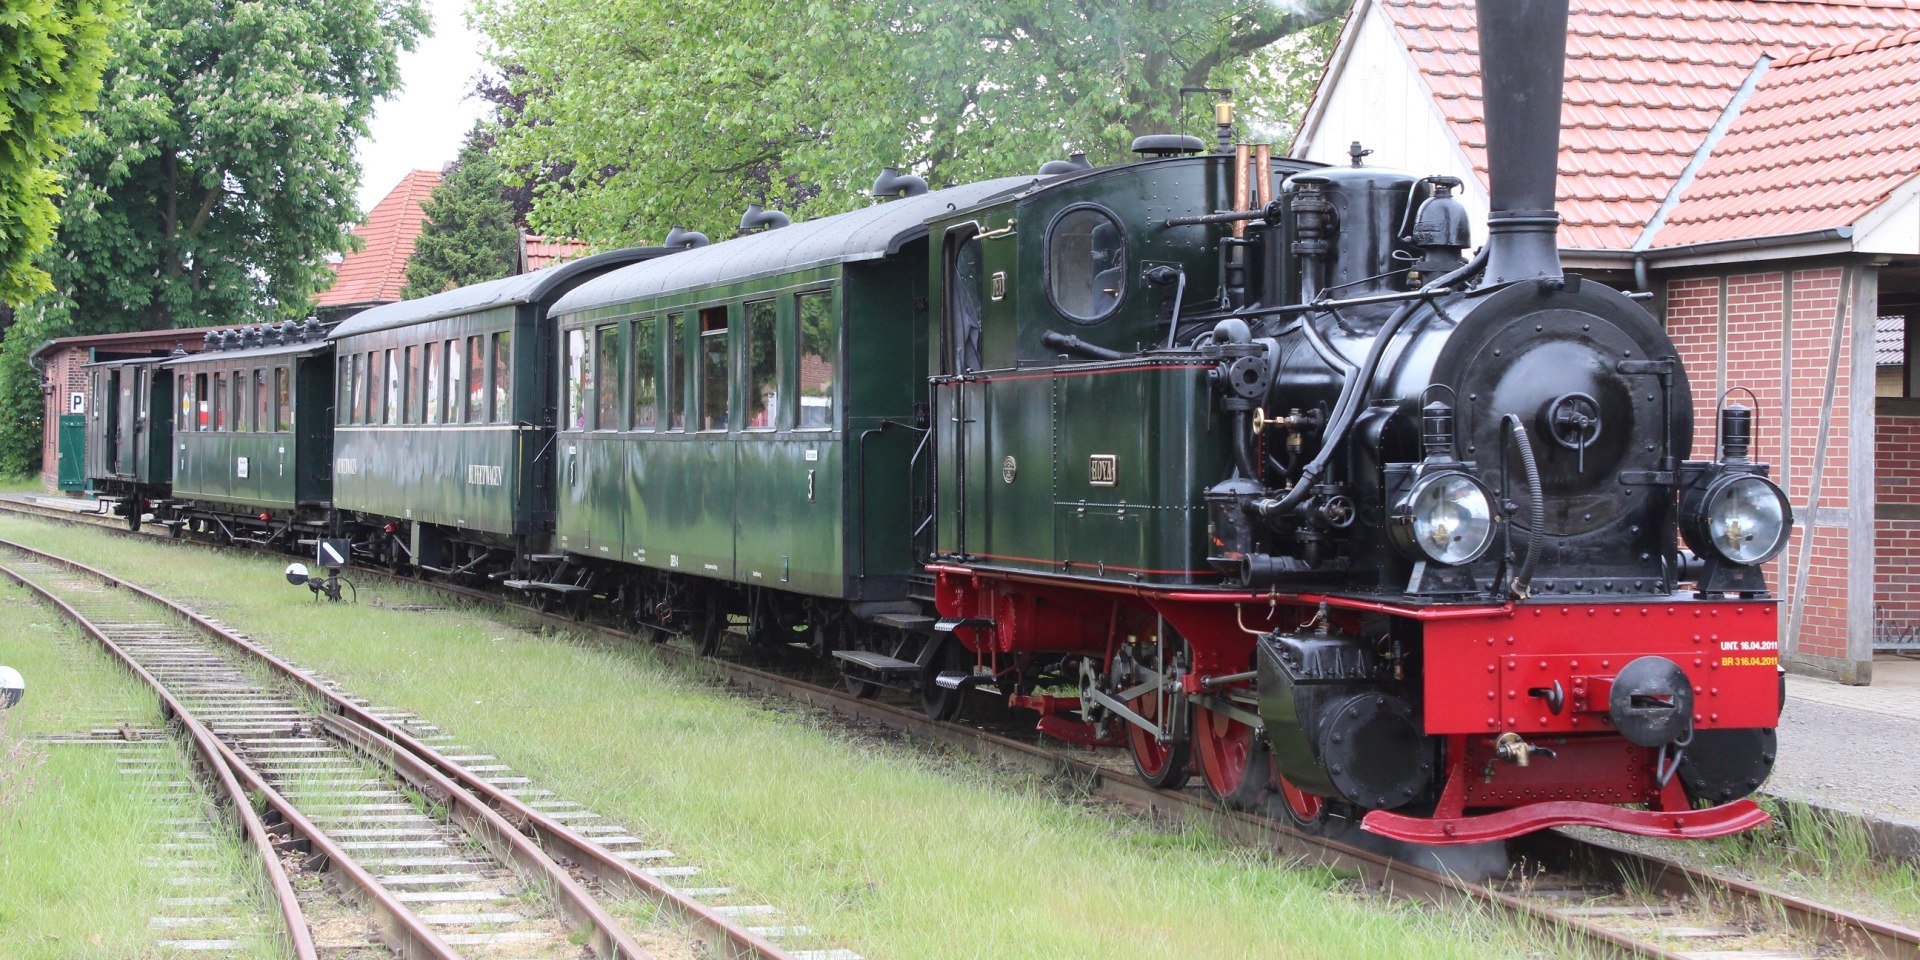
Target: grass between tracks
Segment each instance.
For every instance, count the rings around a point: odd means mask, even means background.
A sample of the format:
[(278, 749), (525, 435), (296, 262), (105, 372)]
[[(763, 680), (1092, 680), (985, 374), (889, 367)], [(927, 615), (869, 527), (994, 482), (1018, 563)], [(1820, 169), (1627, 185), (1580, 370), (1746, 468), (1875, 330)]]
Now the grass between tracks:
[(280, 580), (281, 559), (205, 552), (4, 516), (0, 535), (91, 562), (198, 607), (377, 702), (415, 711), (562, 795), (624, 821), (712, 875), (791, 911), (796, 920), (880, 960), (957, 958), (1378, 957), (1468, 958), (1564, 954), (1564, 945), (1472, 911), (1446, 913), (1362, 897), (1331, 871), (1293, 867), (1237, 847), (1200, 828), (1172, 829), (1063, 802), (1054, 787), (977, 762), (865, 742), (734, 696), (652, 657), (643, 645), (539, 634), (510, 624), (520, 618), (493, 610), (411, 611), (385, 607), (446, 602), (411, 589), (364, 582), (358, 605), (318, 605)]
[[(164, 883), (175, 870), (151, 868), (139, 861), (167, 855), (149, 845), (172, 839), (176, 828), (164, 821), (202, 816), (200, 803), (170, 800), (133, 788), (136, 780), (118, 770), (115, 747), (103, 744), (60, 745), (32, 741), (30, 733), (79, 732), (123, 719), (148, 728), (158, 724), (158, 704), (49, 608), (31, 602), (25, 590), (8, 581), (0, 585), (0, 663), (15, 667), (27, 678), (27, 694), (19, 705), (0, 714), (0, 941), (8, 958), (127, 958), (159, 955), (158, 938), (206, 935), (151, 927), (152, 916), (205, 914), (166, 906), (162, 898), (187, 895), (247, 896), (247, 867), (232, 842), (221, 842), (202, 872), (218, 878), (215, 887), (183, 889)], [(157, 775), (185, 780), (186, 767), (172, 741), (159, 741), (149, 755), (170, 760)], [(259, 951), (238, 956), (275, 956), (278, 951), (254, 923), (219, 935), (252, 934)]]

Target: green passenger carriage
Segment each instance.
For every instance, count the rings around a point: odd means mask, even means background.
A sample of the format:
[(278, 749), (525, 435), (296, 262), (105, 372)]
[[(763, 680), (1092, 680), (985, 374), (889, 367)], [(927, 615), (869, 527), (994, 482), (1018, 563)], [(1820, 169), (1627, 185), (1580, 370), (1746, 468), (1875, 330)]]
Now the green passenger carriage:
[(172, 498), (155, 513), (177, 534), (185, 524), (227, 539), (286, 544), (323, 529), (331, 506), (331, 349), (317, 324), (276, 324), (209, 334), (204, 352), (172, 359), (159, 366), (172, 381)]
[(143, 358), (85, 365), (88, 389), (85, 450), (85, 474), (88, 485), (103, 501), (124, 503), (124, 512), (129, 528), (138, 529), (146, 503), (166, 497), (170, 487), (173, 414), (173, 378), (160, 369), (161, 359)]
[(571, 288), (609, 270), (668, 253), (667, 247), (616, 250), (516, 276), (368, 309), (333, 329), (336, 448), (332, 459), (335, 505), (345, 525), (371, 529), (359, 542), (380, 561), (445, 573), (472, 570), (510, 558), (513, 571), (524, 574), (546, 549), (553, 522), (552, 441), (556, 413), (548, 307)]
[[(808, 639), (824, 649), (845, 628), (843, 599), (863, 618), (913, 611), (914, 537), (930, 507), (911, 467), (925, 438), (926, 219), (1018, 188), (1031, 178), (1009, 178), (904, 197), (850, 213), (772, 229), (622, 270), (585, 285), (560, 301), (555, 371), (562, 381), (556, 546), (570, 561), (560, 580), (620, 596), (636, 619), (676, 628), (690, 608), (744, 617), (755, 638)], [(726, 617), (707, 616), (711, 644)]]

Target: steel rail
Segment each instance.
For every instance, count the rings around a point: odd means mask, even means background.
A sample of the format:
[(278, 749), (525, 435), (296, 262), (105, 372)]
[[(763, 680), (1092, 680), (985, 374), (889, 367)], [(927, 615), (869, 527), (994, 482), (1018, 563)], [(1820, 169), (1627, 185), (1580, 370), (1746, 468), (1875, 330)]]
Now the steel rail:
[(453, 781), (462, 790), (485, 800), (485, 804), (504, 812), (506, 820), (526, 824), (551, 857), (568, 860), (602, 882), (618, 883), (647, 898), (722, 956), (767, 960), (794, 960), (791, 952), (647, 873), (596, 842), (489, 783), (416, 738), (308, 676), (296, 666), (179, 603), (92, 566), (0, 538), (0, 545), (109, 581), (187, 619), (198, 628), (327, 704), (330, 710), (410, 753)]
[[(1268, 848), (1302, 859), (1354, 870), (1370, 883), (1393, 894), (1440, 900), (1485, 902), (1512, 914), (1566, 928), (1608, 949), (1658, 960), (1685, 960), (1691, 951), (1674, 951), (1486, 886), (1398, 861), (1335, 841), (1302, 833), (1274, 819), (1225, 809), (1199, 794), (1166, 791), (1075, 757), (987, 731), (929, 718), (923, 714), (744, 665), (706, 657), (670, 644), (657, 644), (653, 649), (745, 688), (833, 713), (884, 724), (922, 741), (956, 747), (987, 758), (1012, 760), (1033, 771), (1081, 777), (1106, 796), (1155, 816), (1177, 815), (1203, 821), (1230, 840)], [(1675, 896), (1718, 892), (1754, 912), (1777, 917), (1797, 933), (1831, 941), (1885, 960), (1920, 960), (1920, 931), (1651, 854), (1556, 832), (1546, 843), (1583, 855), (1624, 875), (1652, 879), (1658, 891)], [(632, 640), (632, 632), (534, 609), (493, 593), (361, 567), (361, 573), (513, 610), (565, 628)], [(0, 510), (101, 528), (117, 535), (143, 536), (84, 515), (0, 499)], [(202, 548), (223, 549), (222, 545), (186, 540)]]
[[(223, 785), (232, 784), (229, 799), (266, 833), (266, 829), (239, 782), (261, 796), (293, 834), (309, 843), (309, 858), (323, 858), (328, 871), (344, 873), (355, 891), (379, 922), (383, 940), (402, 957), (424, 960), (459, 960), (459, 955), (332, 839), (310, 821), (205, 727), (168, 687), (83, 614), (44, 586), (9, 566), (0, 563), (0, 570), (56, 607), (140, 679), (164, 702), (166, 711), (190, 731), (205, 753), (209, 767), (221, 772)], [(297, 955), (303, 958), (314, 957), (314, 945), (283, 865), (275, 852), (266, 860), (273, 887)], [(1, 539), (0, 544), (50, 563), (79, 567), (59, 558)], [(116, 577), (104, 576), (110, 585), (123, 585)]]

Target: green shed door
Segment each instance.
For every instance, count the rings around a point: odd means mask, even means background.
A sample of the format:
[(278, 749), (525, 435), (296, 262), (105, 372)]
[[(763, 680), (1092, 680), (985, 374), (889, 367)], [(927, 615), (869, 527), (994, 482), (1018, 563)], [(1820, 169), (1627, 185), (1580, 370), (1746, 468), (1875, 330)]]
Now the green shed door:
[(84, 455), (86, 419), (84, 415), (63, 414), (59, 416), (58, 439), (58, 463), (57, 476), (58, 488), (63, 491), (82, 491), (85, 487)]

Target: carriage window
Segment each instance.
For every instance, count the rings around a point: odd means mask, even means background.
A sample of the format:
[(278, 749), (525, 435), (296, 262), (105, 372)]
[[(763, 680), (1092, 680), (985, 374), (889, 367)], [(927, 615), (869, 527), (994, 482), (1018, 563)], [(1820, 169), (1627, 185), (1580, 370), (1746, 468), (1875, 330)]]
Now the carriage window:
[(567, 408), (565, 424), (567, 429), (580, 430), (585, 428), (586, 410), (586, 397), (590, 360), (587, 349), (585, 331), (576, 329), (567, 332)]
[(203, 432), (209, 429), (211, 421), (211, 396), (209, 388), (209, 374), (201, 373), (194, 376), (195, 387), (192, 395), (194, 406), (192, 429), (197, 432)]
[(336, 422), (342, 424), (351, 423), (351, 398), (353, 394), (352, 358), (344, 355), (338, 358), (338, 382), (335, 395), (337, 399)]
[(1084, 207), (1071, 210), (1056, 220), (1048, 238), (1049, 291), (1056, 309), (1069, 320), (1079, 323), (1091, 323), (1103, 320), (1114, 312), (1125, 292), (1126, 253), (1123, 234), (1115, 220), (1101, 208)]
[(668, 401), (668, 429), (672, 431), (685, 430), (686, 391), (685, 332), (684, 314), (672, 314), (668, 319), (666, 334), (667, 350), (662, 389)]
[(834, 400), (837, 348), (837, 323), (831, 292), (820, 292), (796, 296), (800, 348), (799, 373), (799, 428), (804, 429), (832, 429), (835, 419)]
[(403, 370), (399, 362), (402, 358), (396, 355), (396, 351), (392, 349), (385, 350), (384, 364), (386, 372), (386, 391), (383, 408), (384, 422), (388, 424), (397, 424), (401, 422), (401, 417), (403, 398), (402, 386)]
[(249, 409), (247, 390), (248, 377), (245, 371), (236, 370), (231, 373), (231, 393), (229, 409), (229, 422), (226, 429), (232, 432), (244, 432), (247, 428), (247, 420)]
[(351, 394), (351, 423), (366, 423), (365, 384), (367, 380), (365, 358), (363, 354), (355, 354), (352, 358), (352, 369), (351, 376), (353, 384), (353, 390)]
[(274, 367), (276, 424), (274, 429), (278, 432), (290, 432), (292, 423), (292, 407), (290, 399), (290, 372), (287, 366)]
[(952, 367), (950, 373), (960, 373), (979, 369), (981, 365), (981, 335), (983, 306), (982, 289), (984, 274), (982, 241), (975, 235), (964, 241), (955, 253), (949, 281), (952, 340), (950, 347)]
[(385, 377), (381, 351), (370, 351), (368, 355), (367, 372), (367, 416), (366, 423), (377, 424), (383, 421), (383, 402)]
[(700, 369), (700, 431), (722, 431), (728, 428), (729, 390), (728, 335), (728, 307), (720, 306), (705, 309), (699, 312), (700, 330), (698, 362)]
[(493, 363), (492, 410), (491, 416), (494, 422), (508, 422), (511, 418), (511, 348), (512, 334), (508, 332), (499, 332), (492, 335)]
[(190, 431), (192, 426), (195, 397), (191, 387), (192, 379), (189, 375), (183, 373), (177, 376), (177, 394), (179, 401), (176, 429), (182, 432)]
[(253, 388), (255, 394), (254, 405), (254, 420), (252, 427), (257, 432), (269, 432), (273, 429), (272, 396), (268, 389), (266, 368), (259, 368), (254, 371)]
[(214, 378), (211, 392), (212, 406), (212, 423), (210, 429), (215, 432), (226, 431), (225, 415), (230, 404), (227, 398), (228, 382), (225, 372), (216, 372)]
[(450, 424), (460, 422), (465, 396), (462, 389), (464, 365), (460, 352), (460, 340), (446, 340), (443, 346), (444, 361), (446, 366), (445, 421)]
[(425, 382), (425, 407), (423, 421), (428, 424), (437, 424), (441, 422), (443, 402), (442, 379), (443, 358), (440, 351), (440, 345), (436, 342), (429, 342), (424, 348)]
[(632, 328), (633, 343), (631, 376), (632, 390), (632, 430), (651, 431), (657, 427), (657, 372), (655, 333), (655, 318), (649, 317), (634, 321)]
[(780, 355), (777, 333), (777, 309), (774, 301), (762, 301), (747, 304), (747, 347), (746, 369), (748, 394), (745, 427), (751, 430), (767, 430), (781, 426), (782, 406), (779, 387)]
[(601, 326), (596, 330), (595, 387), (597, 413), (595, 429), (608, 430), (618, 428), (619, 399), (619, 327), (615, 325)]
[(419, 422), (423, 419), (420, 413), (422, 393), (422, 373), (420, 351), (417, 346), (407, 346), (405, 350), (405, 369), (402, 386), (403, 406), (402, 422)]
[(484, 338), (477, 336), (467, 337), (468, 371), (466, 423), (481, 423), (486, 421), (485, 400), (485, 379), (486, 371)]

